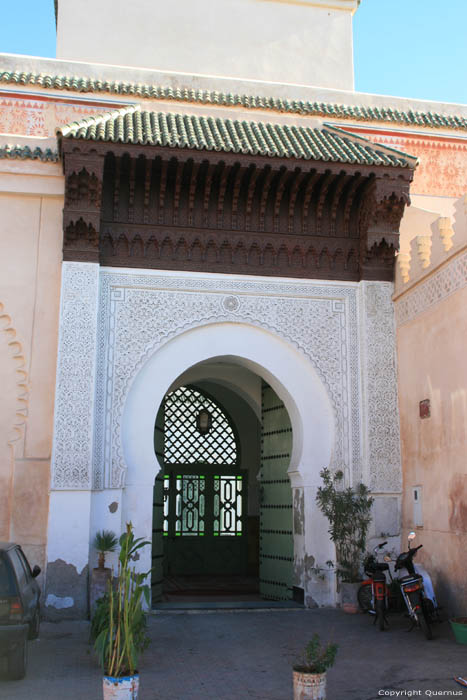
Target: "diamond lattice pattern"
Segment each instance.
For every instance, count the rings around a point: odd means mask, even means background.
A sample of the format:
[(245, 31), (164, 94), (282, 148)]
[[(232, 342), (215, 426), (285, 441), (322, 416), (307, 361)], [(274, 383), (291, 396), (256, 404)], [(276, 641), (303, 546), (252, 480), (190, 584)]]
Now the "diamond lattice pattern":
[[(164, 463), (169, 464), (181, 463), (188, 464), (193, 464), (201, 462), (211, 464), (236, 464), (237, 454), (235, 435), (229, 420), (218, 404), (192, 387), (181, 387), (166, 396), (165, 403)], [(203, 435), (198, 431), (196, 421), (199, 411), (204, 408), (210, 412), (212, 419), (212, 426), (207, 434)]]

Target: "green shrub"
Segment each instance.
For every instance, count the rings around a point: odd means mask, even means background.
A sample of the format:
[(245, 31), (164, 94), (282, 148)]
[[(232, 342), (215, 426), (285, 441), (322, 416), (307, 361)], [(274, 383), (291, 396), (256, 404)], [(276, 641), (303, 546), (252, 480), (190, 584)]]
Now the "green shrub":
[(345, 582), (355, 582), (361, 580), (360, 572), (362, 557), (365, 551), (366, 539), (369, 525), (371, 521), (371, 507), (374, 501), (365, 485), (359, 484), (355, 489), (349, 488), (339, 488), (344, 474), (339, 470), (333, 477), (328, 469), (323, 469), (320, 474), (323, 481), (323, 486), (319, 487), (317, 492), (316, 501), (320, 509), (327, 518), (330, 526), (328, 531), (332, 540), (335, 544), (337, 560), (337, 575)]
[(319, 636), (316, 632), (310, 641), (304, 649), (302, 657), (293, 667), (295, 671), (306, 673), (314, 673), (319, 674), (323, 673), (334, 664), (338, 648), (337, 644), (328, 642), (322, 645)]

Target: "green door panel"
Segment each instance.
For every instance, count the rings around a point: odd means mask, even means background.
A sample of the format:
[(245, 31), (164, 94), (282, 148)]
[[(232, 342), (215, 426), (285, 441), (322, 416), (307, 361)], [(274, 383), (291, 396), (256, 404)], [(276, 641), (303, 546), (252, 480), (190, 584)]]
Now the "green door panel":
[(152, 559), (151, 588), (152, 602), (160, 601), (162, 597), (163, 571), (164, 546), (163, 543), (163, 522), (164, 518), (163, 511), (163, 503), (164, 499), (163, 488), (163, 477), (162, 472), (157, 476), (155, 481), (153, 501), (153, 521), (152, 544)]
[(247, 484), (246, 473), (221, 465), (171, 465), (170, 469), (165, 469), (164, 488), (168, 501), (168, 509), (164, 524), (164, 554), (167, 575), (243, 575), (247, 573), (248, 561), (248, 544), (246, 526), (246, 506)]
[(286, 408), (273, 389), (263, 382), (262, 391), (262, 420), (260, 490), (260, 592), (263, 598), (275, 600), (288, 600), (292, 598), (293, 590), (293, 508), (291, 484), (287, 473), (292, 447), (292, 429)]

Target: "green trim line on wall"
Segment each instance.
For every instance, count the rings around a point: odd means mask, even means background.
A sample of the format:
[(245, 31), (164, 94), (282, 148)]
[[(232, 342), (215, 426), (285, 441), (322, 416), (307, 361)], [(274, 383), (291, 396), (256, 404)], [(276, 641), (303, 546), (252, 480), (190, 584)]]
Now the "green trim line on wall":
[(254, 110), (259, 109), (313, 116), (344, 119), (367, 122), (383, 122), (432, 128), (446, 128), (456, 130), (467, 130), (467, 117), (448, 115), (435, 112), (422, 112), (411, 110), (404, 111), (391, 107), (370, 107), (286, 99), (194, 89), (165, 87), (150, 84), (110, 81), (74, 76), (62, 76), (20, 71), (0, 71), (0, 83), (22, 85), (35, 85), (46, 88), (85, 93), (106, 93), (143, 98), (234, 107), (238, 106)]
[(0, 146), (0, 159), (18, 159), (25, 160), (30, 159), (35, 160), (39, 160), (43, 162), (59, 162), (59, 156), (58, 152), (49, 148), (45, 149), (38, 147), (32, 149), (28, 146), (14, 145), (6, 145), (4, 146)]
[(325, 124), (320, 128), (236, 120), (180, 114), (141, 111), (138, 105), (82, 119), (57, 129), (57, 138), (69, 138), (118, 143), (125, 143), (213, 151), (218, 151), (274, 157), (394, 167), (415, 168), (418, 162), (416, 157), (373, 142), (365, 138), (351, 134), (340, 128)]

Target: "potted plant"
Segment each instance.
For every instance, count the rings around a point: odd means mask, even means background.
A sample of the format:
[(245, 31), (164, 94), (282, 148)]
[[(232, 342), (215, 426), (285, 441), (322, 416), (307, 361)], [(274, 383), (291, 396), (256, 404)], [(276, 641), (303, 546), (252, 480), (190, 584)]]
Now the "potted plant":
[(360, 483), (354, 488), (342, 488), (343, 472), (338, 470), (333, 477), (329, 469), (323, 469), (320, 474), (324, 484), (317, 491), (316, 501), (320, 509), (327, 518), (330, 525), (328, 532), (335, 545), (337, 562), (336, 572), (340, 584), (341, 602), (343, 609), (347, 612), (358, 612), (357, 596), (358, 584), (361, 580), (361, 563), (365, 548), (368, 529), (371, 519), (371, 508), (374, 501), (365, 485)]
[(100, 664), (104, 671), (103, 686), (103, 700), (137, 700), (139, 685), (138, 664), (139, 656), (149, 643), (146, 625), (146, 618), (143, 608), (143, 598), (149, 605), (149, 586), (143, 583), (149, 573), (136, 573), (132, 563), (138, 550), (150, 543), (134, 536), (132, 524), (128, 522), (126, 531), (119, 539), (120, 549), (118, 564), (118, 574), (115, 581), (109, 580), (106, 596), (99, 602), (93, 622), (94, 645)]
[(90, 587), (90, 598), (91, 616), (93, 615), (97, 600), (103, 596), (107, 589), (108, 581), (111, 576), (111, 569), (105, 567), (105, 557), (106, 553), (115, 551), (118, 544), (118, 539), (115, 533), (106, 529), (96, 532), (93, 542), (93, 547), (98, 553), (98, 567), (91, 570)]
[(93, 543), (94, 547), (98, 553), (98, 568), (102, 570), (105, 568), (105, 556), (107, 552), (114, 552), (118, 544), (118, 539), (115, 533), (112, 531), (104, 529), (96, 533)]
[(322, 645), (319, 636), (316, 632), (310, 641), (304, 649), (302, 658), (293, 666), (293, 676), (294, 700), (326, 700), (326, 672), (334, 663), (338, 648), (337, 644), (328, 642)]
[(456, 617), (449, 620), (452, 630), (457, 642), (461, 644), (467, 644), (467, 617)]

